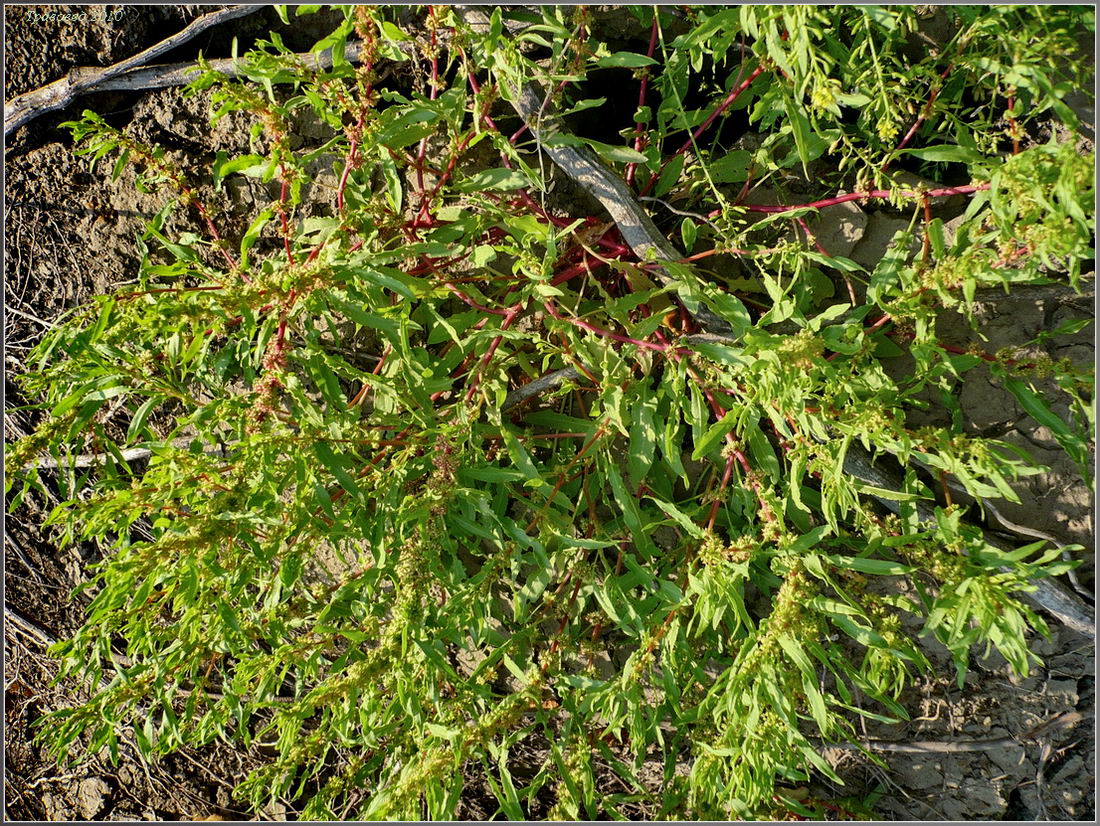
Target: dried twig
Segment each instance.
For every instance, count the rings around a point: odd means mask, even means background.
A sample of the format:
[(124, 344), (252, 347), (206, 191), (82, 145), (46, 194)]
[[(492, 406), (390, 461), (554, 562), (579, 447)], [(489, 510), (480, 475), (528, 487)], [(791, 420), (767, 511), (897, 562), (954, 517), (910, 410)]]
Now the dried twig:
[(843, 750), (853, 750), (862, 748), (867, 750), (908, 754), (953, 753), (979, 752), (1012, 747), (1024, 748), (1029, 742), (1043, 742), (1056, 731), (1073, 726), (1083, 719), (1083, 715), (1076, 711), (1066, 711), (1053, 716), (1021, 735), (969, 740), (927, 741), (899, 741), (864, 738), (853, 743), (835, 744), (828, 744), (828, 748)]
[(27, 553), (20, 544), (9, 532), (5, 532), (5, 540), (14, 550), (22, 563), (31, 575), (36, 583), (43, 584), (44, 580), (38, 569), (30, 559)]
[(104, 69), (88, 68), (75, 68), (64, 78), (5, 102), (4, 132), (6, 136), (39, 115), (65, 107), (79, 96), (91, 92), (128, 87), (108, 84), (138, 67), (143, 66), (156, 57), (175, 48), (215, 25), (260, 11), (265, 6), (251, 5), (234, 7), (207, 14), (197, 19), (175, 35), (129, 58)]
[(36, 643), (41, 647), (49, 647), (56, 643), (57, 639), (48, 631), (33, 621), (21, 615), (5, 603), (4, 610), (5, 625), (11, 628), (14, 632), (18, 633)]
[[(23, 465), (24, 470), (36, 469), (43, 470), (65, 468), (86, 468), (105, 464), (115, 454), (106, 453), (82, 454), (74, 456), (64, 457), (59, 460), (49, 456), (44, 456)], [(118, 452), (126, 462), (142, 460), (150, 457), (154, 451), (150, 448), (127, 448)], [(203, 448), (203, 453), (226, 456), (226, 445), (208, 445)], [(178, 449), (185, 449), (193, 442), (193, 437), (181, 437), (171, 441), (171, 446)]]
[[(565, 134), (564, 126), (553, 114), (545, 111), (547, 99), (532, 83), (520, 89), (510, 89), (507, 96), (512, 106), (531, 130), (541, 149), (573, 180), (601, 203), (615, 223), (623, 239), (640, 260), (677, 261), (685, 258), (659, 231), (648, 214), (641, 208), (624, 180), (612, 171), (587, 147), (567, 146), (553, 140), (555, 136)], [(700, 305), (690, 307), (691, 312), (701, 326), (713, 333), (728, 334), (732, 330), (726, 321), (705, 307)], [(488, 18), (481, 10), (470, 7), (457, 7), (456, 12), (474, 29), (488, 27)], [(659, 266), (649, 270), (665, 285), (675, 284), (676, 280)]]
[[(196, 62), (153, 66), (132, 70), (97, 85), (93, 91), (139, 91), (185, 85), (192, 82), (202, 70)], [(289, 55), (287, 59), (296, 61), (306, 69), (314, 70), (318, 69), (325, 70), (332, 68), (333, 62), (331, 50), (325, 50), (316, 54), (308, 53)], [(230, 77), (238, 77), (244, 58), (227, 58), (207, 61), (208, 68)], [(361, 46), (359, 42), (348, 42), (344, 55), (347, 61), (353, 63), (358, 62)]]

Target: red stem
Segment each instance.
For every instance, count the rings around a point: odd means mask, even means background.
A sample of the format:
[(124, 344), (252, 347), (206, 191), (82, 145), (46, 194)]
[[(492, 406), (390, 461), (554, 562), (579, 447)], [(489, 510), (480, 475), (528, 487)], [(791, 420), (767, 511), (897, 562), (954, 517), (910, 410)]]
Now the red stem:
[(987, 362), (994, 363), (992, 362), (1001, 363), (1007, 366), (1017, 366), (1026, 369), (1036, 366), (1032, 363), (1020, 364), (1019, 360), (1011, 359), (1006, 359), (1002, 360), (991, 354), (984, 352), (976, 352), (951, 345), (941, 344), (938, 345), (947, 352), (959, 355), (975, 355)]
[(453, 151), (446, 167), (433, 188), (431, 193), (424, 197), (417, 217), (412, 226), (433, 226), (433, 221), (428, 210), (430, 204), (453, 173), (459, 159), (474, 136), (472, 131), (463, 137)]
[(509, 316), (509, 311), (489, 308), (479, 304), (454, 286), (454, 285), (448, 282), (444, 282), (444, 286), (453, 293), (461, 300), (468, 305), (482, 312), (488, 313), (505, 317)]
[(723, 476), (720, 483), (719, 488), (712, 504), (706, 528), (708, 532), (712, 531), (714, 526), (719, 509), (722, 495), (728, 484), (732, 474), (734, 460), (734, 456), (730, 455), (727, 460)]
[[(1010, 132), (1013, 143), (1013, 154), (1018, 156), (1020, 149), (1019, 133), (1016, 119), (1009, 114), (1007, 117), (1010, 128)], [(1008, 96), (1008, 111), (1011, 112), (1015, 104), (1015, 96)]]
[(873, 324), (864, 330), (865, 334), (871, 334), (892, 320), (892, 318), (889, 314), (885, 314)]
[(764, 70), (763, 64), (754, 70), (747, 79), (733, 89), (722, 102), (695, 131), (689, 139), (672, 155), (664, 161), (658, 174), (652, 177), (642, 192), (643, 196), (649, 193), (665, 168), (675, 157), (684, 153), (697, 141), (699, 137), (713, 122), (719, 116), (735, 102), (739, 95), (747, 89), (751, 84)]
[[(802, 217), (797, 217), (794, 219), (801, 228), (805, 234), (808, 240), (812, 241), (820, 254), (830, 258), (832, 257), (811, 231)], [(852, 306), (856, 306), (858, 302), (853, 283), (847, 272), (841, 271)], [(927, 198), (925, 202), (927, 206)]]
[[(654, 6), (650, 39), (646, 56), (653, 59), (658, 33), (658, 17), (657, 8)], [(642, 109), (645, 105), (650, 74), (648, 66), (642, 72), (638, 101), (638, 110)], [(646, 143), (644, 131), (646, 125), (638, 120), (635, 124), (635, 142), (634, 147), (635, 151), (641, 152)], [(625, 180), (628, 185), (633, 186), (637, 164), (629, 163), (625, 171)]]
[[(431, 62), (431, 73), (429, 95), (429, 100), (435, 100), (437, 96), (438, 72), (438, 55), (436, 51), (436, 32), (433, 27), (430, 34), (430, 48), (433, 55)], [(424, 167), (427, 145), (427, 137), (423, 137), (419, 143), (416, 168), (418, 190), (422, 198), (425, 197), (424, 174)], [(434, 7), (429, 6), (429, 17), (434, 16)], [(422, 202), (421, 212), (424, 207)]]
[(525, 123), (514, 133), (509, 138), (509, 143), (514, 145), (519, 138), (527, 131), (528, 127)]
[[(872, 190), (868, 192), (852, 193), (812, 202), (794, 205), (748, 205), (743, 208), (748, 211), (753, 212), (774, 214), (809, 208), (822, 208), (849, 202), (876, 199), (886, 199), (896, 196), (908, 198), (934, 198), (970, 194), (991, 189), (989, 184), (980, 184), (944, 188), (921, 192), (906, 190), (899, 191), (889, 190)], [(721, 210), (715, 210), (707, 217), (714, 217), (720, 214)]]
[(796, 217), (794, 220), (803, 231), (808, 241), (812, 242), (817, 249), (819, 253), (827, 257), (831, 257), (828, 252), (818, 240), (816, 236), (811, 231), (802, 217)]
[[(927, 101), (920, 114), (901, 141), (894, 150), (894, 153), (901, 152), (909, 142), (929, 115), (934, 104), (942, 87), (942, 83), (950, 72), (953, 66), (949, 65), (940, 75), (940, 84), (933, 88)], [(889, 167), (893, 159), (889, 159), (883, 164), (882, 172), (885, 172)]]
[(930, 237), (929, 226), (932, 221), (931, 207), (929, 198), (926, 195), (922, 200), (923, 204), (924, 230), (922, 242), (922, 266), (926, 266), (930, 260), (931, 252), (931, 241)]
[(690, 138), (677, 151), (674, 155), (680, 155), (687, 151), (707, 128), (724, 112), (734, 103), (741, 93), (745, 91), (751, 84), (764, 70), (764, 66), (762, 65), (756, 68), (747, 79), (733, 89), (722, 102), (695, 131)]
[(286, 208), (286, 204), (288, 193), (288, 184), (285, 175), (285, 167), (280, 163), (279, 172), (281, 180), (280, 185), (279, 209), (281, 229), (283, 237), (284, 247), (289, 265), (295, 265), (295, 259), (291, 248), (289, 222)]
[(566, 322), (599, 335), (619, 342), (632, 344), (641, 348), (663, 353), (669, 349), (669, 345), (656, 344), (646, 341), (623, 336), (596, 326), (580, 318), (565, 316), (558, 312), (552, 300), (548, 300), (543, 303), (545, 308), (555, 319)]
[(742, 202), (749, 192), (755, 175), (755, 166), (751, 163), (747, 172), (746, 180), (733, 203), (738, 206)]
[[(225, 247), (221, 235), (201, 202), (197, 200), (190, 188), (180, 183), (181, 190), (187, 199), (194, 207), (207, 226), (209, 233), (231, 269), (235, 270), (239, 267)], [(251, 283), (251, 279), (241, 271), (240, 276), (247, 283)]]
[[(491, 343), (478, 368), (477, 373), (467, 392), (465, 402), (470, 403), (481, 381), (485, 369), (488, 365), (504, 337), (498, 334)], [(502, 331), (508, 329), (520, 313), (521, 304), (516, 304), (508, 310), (500, 327)]]

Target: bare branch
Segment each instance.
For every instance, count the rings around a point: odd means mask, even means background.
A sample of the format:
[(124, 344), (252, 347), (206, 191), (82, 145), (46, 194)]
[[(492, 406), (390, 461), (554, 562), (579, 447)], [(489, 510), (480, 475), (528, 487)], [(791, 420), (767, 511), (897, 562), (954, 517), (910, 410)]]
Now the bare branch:
[[(123, 80), (128, 73), (182, 44), (215, 25), (252, 14), (265, 8), (262, 4), (228, 8), (207, 14), (195, 20), (180, 32), (129, 58), (104, 69), (76, 68), (64, 78), (5, 102), (4, 135), (8, 136), (16, 129), (42, 114), (63, 108), (81, 95), (91, 92), (136, 88), (152, 88), (152, 86), (133, 86), (111, 82)], [(179, 64), (174, 67), (161, 67), (161, 75), (167, 69), (173, 69), (168, 75), (175, 76), (180, 67), (194, 64)], [(178, 73), (181, 78), (178, 82), (158, 85), (180, 85), (190, 81), (183, 78), (187, 73)]]
[[(56, 459), (50, 456), (43, 456), (22, 466), (24, 470), (36, 469), (45, 470), (63, 468), (86, 468), (105, 464), (115, 454), (106, 453), (82, 454)], [(127, 448), (118, 452), (126, 462), (142, 460), (150, 457), (154, 451), (150, 448)], [(226, 445), (208, 445), (203, 448), (203, 453), (226, 456)], [(194, 437), (181, 437), (171, 441), (171, 446), (178, 449), (186, 449), (191, 443)]]
[(1058, 730), (1071, 727), (1083, 719), (1083, 715), (1076, 711), (1066, 711), (1053, 716), (1021, 735), (970, 740), (928, 741), (899, 741), (865, 738), (852, 743), (838, 744), (829, 744), (825, 747), (841, 750), (854, 750), (860, 748), (867, 750), (908, 754), (953, 753), (979, 752), (1012, 747), (1023, 748), (1029, 742), (1037, 742), (1045, 739)]

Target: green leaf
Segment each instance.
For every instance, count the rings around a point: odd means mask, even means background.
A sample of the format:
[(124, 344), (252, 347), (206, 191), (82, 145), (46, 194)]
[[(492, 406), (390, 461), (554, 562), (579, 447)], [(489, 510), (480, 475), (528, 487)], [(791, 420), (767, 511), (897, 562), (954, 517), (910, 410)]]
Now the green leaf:
[(360, 489), (346, 469), (344, 460), (336, 455), (328, 444), (319, 440), (313, 444), (314, 451), (324, 467), (330, 472), (344, 490), (356, 499), (360, 498)]
[(833, 624), (842, 630), (853, 639), (865, 646), (886, 649), (890, 647), (881, 634), (862, 624), (854, 622), (849, 616), (833, 614), (829, 616)]
[(914, 501), (928, 498), (917, 493), (894, 491), (887, 489), (869, 485), (861, 482), (855, 482), (855, 488), (861, 493), (878, 498), (896, 501)]
[(111, 175), (112, 181), (117, 181), (121, 175), (129, 159), (130, 153), (130, 149), (124, 149), (121, 153), (114, 166)]
[(698, 232), (698, 227), (690, 217), (684, 217), (681, 223), (680, 229), (681, 235), (684, 245), (684, 252), (690, 254), (694, 248)]
[(929, 147), (902, 150), (902, 152), (923, 160), (938, 162), (955, 162), (971, 164), (981, 162), (985, 160), (984, 156), (975, 150), (956, 145), (938, 145)]
[(461, 182), (455, 189), (462, 192), (475, 192), (485, 190), (514, 190), (531, 186), (526, 177), (517, 171), (504, 168), (496, 168), (482, 171)]
[(591, 139), (584, 139), (584, 142), (590, 146), (604, 160), (617, 163), (644, 163), (648, 160), (644, 154), (628, 147), (610, 145)]
[(560, 112), (559, 116), (562, 117), (589, 109), (602, 107), (606, 104), (607, 100), (604, 96), (600, 98), (588, 99), (579, 101), (566, 110)]
[(752, 326), (751, 317), (744, 303), (738, 298), (732, 294), (708, 288), (703, 295), (703, 302), (712, 310), (730, 324), (732, 329), (731, 337), (737, 339), (743, 336)]
[(815, 677), (814, 668), (812, 662), (806, 653), (795, 639), (788, 634), (780, 634), (776, 638), (780, 645), (791, 661), (802, 671), (804, 675), (812, 679)]
[(632, 421), (629, 431), (628, 462), (628, 472), (631, 483), (636, 489), (643, 482), (653, 463), (656, 444), (656, 429), (654, 419), (656, 408), (656, 399), (650, 398), (634, 406)]
[(620, 67), (621, 68), (638, 68), (648, 66), (657, 65), (657, 61), (650, 57), (640, 54), (620, 51), (605, 57), (601, 57), (596, 62), (599, 67), (604, 68)]
[(604, 471), (611, 486), (614, 499), (622, 512), (624, 521), (631, 534), (633, 540), (638, 547), (648, 551), (654, 547), (642, 522), (641, 515), (636, 497), (632, 493), (628, 492), (618, 468), (611, 462), (604, 462)]
[(456, 728), (449, 728), (430, 722), (425, 724), (425, 731), (430, 735), (445, 740), (450, 741), (456, 738), (459, 734), (460, 730)]
[(1055, 438), (1070, 457), (1082, 468), (1088, 468), (1091, 464), (1088, 445), (1078, 434), (1074, 433), (1064, 421), (1051, 410), (1047, 403), (1026, 384), (1017, 379), (1007, 379), (1004, 384), (1017, 400), (1028, 415), (1040, 424), (1049, 428)]
[(785, 104), (788, 120), (791, 125), (799, 158), (802, 164), (805, 176), (809, 179), (808, 164), (812, 159), (810, 155), (811, 128), (808, 120), (803, 111), (797, 103), (791, 100), (786, 100)]
[(739, 183), (745, 181), (748, 176), (748, 171), (752, 158), (752, 153), (744, 150), (733, 150), (717, 160), (713, 161), (707, 168), (711, 179), (716, 183)]
[(504, 429), (501, 434), (513, 463), (526, 479), (525, 486), (533, 488), (547, 487), (548, 483), (543, 479), (530, 454), (514, 434), (510, 430)]
[(418, 141), (432, 134), (435, 130), (434, 124), (440, 117), (439, 113), (431, 109), (420, 107), (411, 107), (398, 116), (387, 118), (383, 115), (383, 120), (388, 122), (379, 133), (378, 140), (382, 145), (397, 149)]
[(701, 527), (691, 520), (674, 504), (653, 497), (649, 497), (656, 505), (670, 517), (674, 519), (688, 534), (697, 539), (701, 539), (706, 535)]
[(729, 410), (720, 420), (709, 427), (698, 441), (692, 454), (692, 459), (696, 461), (709, 454), (713, 449), (734, 427), (737, 420), (741, 415), (741, 410)]
[(755, 467), (774, 481), (778, 482), (780, 477), (780, 466), (774, 450), (758, 423), (753, 422), (747, 425), (744, 432), (752, 454)]
[(918, 569), (914, 567), (893, 561), (860, 557), (853, 557), (830, 555), (825, 555), (825, 558), (837, 567), (869, 574), (886, 576), (891, 575), (899, 576), (911, 573)]
[(393, 42), (406, 42), (414, 39), (391, 22), (383, 20), (379, 24), (380, 30), (384, 37)]
[(725, 364), (733, 366), (748, 366), (752, 365), (752, 360), (743, 354), (743, 348), (737, 348), (724, 344), (702, 340), (691, 341), (691, 348), (696, 352), (717, 363)]
[(685, 160), (684, 155), (676, 155), (661, 171), (653, 193), (657, 197), (662, 197), (672, 190), (679, 180), (684, 168)]
[(159, 396), (151, 396), (135, 411), (127, 430), (126, 441), (132, 443), (142, 435), (147, 421), (152, 412), (164, 399)]
[(238, 634), (243, 633), (236, 615), (230, 607), (223, 602), (220, 602), (217, 607), (218, 612), (225, 624), (232, 630)]
[(822, 525), (812, 529), (808, 532), (794, 541), (790, 546), (791, 551), (797, 553), (808, 551), (818, 546), (819, 543), (832, 532), (832, 528), (828, 525)]
[(274, 207), (269, 207), (259, 213), (242, 237), (240, 245), (241, 259), (241, 267), (248, 267), (249, 252), (261, 235), (263, 229), (270, 221), (273, 216), (274, 211)]
[(386, 193), (390, 205), (397, 213), (402, 209), (403, 184), (395, 163), (389, 155), (385, 153), (380, 160), (380, 165), (386, 185)]
[(225, 151), (218, 151), (212, 169), (213, 181), (216, 190), (221, 191), (223, 180), (233, 174), (253, 172), (255, 176), (262, 167), (266, 165), (267, 159), (262, 156), (253, 154), (238, 156), (230, 159)]

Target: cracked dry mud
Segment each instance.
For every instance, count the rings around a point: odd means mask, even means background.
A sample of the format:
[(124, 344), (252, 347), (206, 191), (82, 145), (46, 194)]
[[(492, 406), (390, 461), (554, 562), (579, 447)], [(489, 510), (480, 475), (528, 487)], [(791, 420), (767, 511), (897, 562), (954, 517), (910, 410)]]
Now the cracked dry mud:
[[(1014, 677), (1001, 657), (976, 658), (963, 690), (954, 682), (950, 658), (942, 647), (926, 640), (926, 651), (945, 677), (922, 679), (901, 698), (913, 719), (902, 727), (867, 723), (866, 736), (907, 741), (993, 738), (1021, 734), (1059, 712), (1077, 710), (1081, 721), (1056, 731), (1045, 741), (972, 753), (884, 754), (882, 767), (851, 751), (828, 753), (847, 785), (812, 789), (822, 797), (864, 796), (880, 787), (876, 810), (883, 819), (1092, 819), (1094, 812), (1094, 650), (1089, 640), (1052, 622), (1053, 639), (1036, 638), (1032, 648), (1045, 662), (1027, 678)], [(211, 159), (215, 151), (241, 152), (247, 144), (247, 126), (229, 117), (214, 131), (206, 127), (206, 96), (186, 100), (178, 89), (93, 96), (23, 127), (8, 142), (6, 193), (6, 375), (18, 374), (44, 326), (91, 295), (106, 292), (138, 275), (135, 237), (163, 203), (163, 196), (136, 194), (130, 172), (114, 184), (88, 172), (57, 125), (89, 107), (129, 121), (128, 130), (144, 140), (165, 143), (180, 163)], [(101, 756), (74, 768), (58, 768), (32, 739), (32, 721), (42, 713), (80, 700), (79, 688), (49, 685), (56, 669), (39, 642), (7, 623), (7, 816), (35, 820), (191, 819), (236, 816), (230, 789), (265, 757), (224, 745), (183, 752), (149, 764), (126, 746), (117, 767)], [(1088, 548), (1078, 577), (1084, 589), (1093, 592), (1093, 517), (1088, 489), (1049, 431), (1024, 415), (1010, 394), (989, 382), (986, 368), (976, 368), (955, 388), (970, 428), (1028, 448), (1050, 471), (1018, 482), (1019, 504), (1000, 502), (997, 507), (1009, 520)], [(7, 9), (7, 98), (59, 77), (76, 65), (108, 65), (168, 36), (211, 7), (33, 7), (40, 11), (88, 9), (88, 24), (32, 22), (27, 7)], [(66, 596), (98, 554), (91, 546), (58, 551), (51, 533), (39, 527), (51, 504), (7, 515), (7, 605), (60, 638), (79, 627), (83, 602)], [(1092, 277), (1081, 296), (1068, 289), (1028, 289), (982, 301), (976, 311), (986, 350), (1020, 345), (1068, 319), (1092, 318)], [(904, 219), (883, 209), (849, 205), (823, 213), (812, 228), (828, 251), (872, 266)], [(256, 204), (272, 197), (263, 187), (231, 186), (213, 200), (226, 226), (242, 230)], [(280, 28), (291, 47), (307, 47), (323, 33), (324, 18), (306, 18), (317, 31), (287, 31), (269, 10), (234, 24), (244, 48), (249, 35)], [(1088, 368), (1095, 358), (1092, 327), (1047, 345), (1048, 354)], [(8, 380), (5, 420), (9, 440), (33, 428), (34, 418), (12, 408), (24, 402)], [(948, 343), (966, 346), (974, 335), (959, 316), (945, 312), (939, 332)], [(216, 32), (170, 59), (189, 60), (197, 49), (228, 52), (228, 34)], [(486, 817), (496, 806), (470, 798), (461, 817)], [(940, 423), (949, 415), (935, 403), (912, 424)], [(325, 210), (327, 188), (317, 180), (307, 210)], [(193, 229), (182, 210), (172, 217), (166, 231)], [(125, 9), (122, 23), (107, 23), (106, 13)], [(1042, 387), (1060, 413), (1056, 388)], [(265, 812), (267, 818), (286, 818), (286, 809)]]

